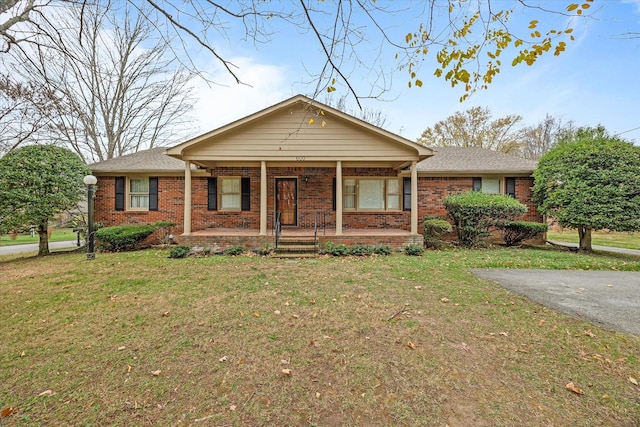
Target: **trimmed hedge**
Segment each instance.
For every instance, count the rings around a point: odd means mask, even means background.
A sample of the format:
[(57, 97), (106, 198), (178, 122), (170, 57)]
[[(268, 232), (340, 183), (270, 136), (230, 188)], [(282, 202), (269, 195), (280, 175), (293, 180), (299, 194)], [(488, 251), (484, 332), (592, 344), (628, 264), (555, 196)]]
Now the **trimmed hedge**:
[(98, 240), (109, 245), (108, 250), (117, 251), (135, 250), (143, 240), (153, 233), (155, 229), (153, 225), (123, 225), (119, 226), (115, 226), (102, 228), (96, 231), (95, 235)]
[(537, 237), (547, 231), (548, 227), (547, 224), (533, 222), (519, 221), (515, 222), (511, 221), (505, 221), (497, 224), (496, 226), (500, 231), (501, 235), (507, 246), (518, 246), (524, 241)]
[(489, 194), (476, 191), (470, 191), (463, 193), (446, 197), (443, 202), (454, 223), (459, 243), (466, 247), (475, 247), (485, 238), (489, 236), (491, 227), (502, 221), (510, 221), (527, 212), (526, 206), (510, 196)]
[(425, 247), (436, 249), (440, 248), (442, 244), (442, 236), (452, 231), (452, 225), (446, 220), (441, 218), (425, 217), (423, 221), (423, 234)]

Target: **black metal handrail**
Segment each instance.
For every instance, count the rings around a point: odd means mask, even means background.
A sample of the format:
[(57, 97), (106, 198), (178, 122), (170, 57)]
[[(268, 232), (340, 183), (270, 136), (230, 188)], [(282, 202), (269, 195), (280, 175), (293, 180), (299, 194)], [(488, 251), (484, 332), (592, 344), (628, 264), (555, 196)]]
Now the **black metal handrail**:
[(281, 212), (278, 211), (276, 214), (275, 229), (275, 246), (276, 250), (278, 248), (279, 240), (281, 232)]
[(317, 235), (318, 225), (318, 213), (317, 210), (314, 214), (314, 246), (317, 251), (318, 243)]

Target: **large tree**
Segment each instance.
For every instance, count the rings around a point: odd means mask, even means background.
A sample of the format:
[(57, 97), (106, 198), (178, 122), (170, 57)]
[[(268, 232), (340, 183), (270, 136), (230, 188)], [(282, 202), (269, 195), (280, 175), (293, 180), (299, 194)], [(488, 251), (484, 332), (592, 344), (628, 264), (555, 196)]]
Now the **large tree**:
[(34, 98), (28, 91), (16, 92), (26, 102), (30, 101), (31, 114), (24, 119), (33, 118), (40, 124), (45, 117), (45, 126), (39, 126), (37, 134), (30, 138), (67, 146), (88, 161), (101, 161), (139, 150), (168, 144), (185, 137), (189, 127), (187, 114), (192, 107), (192, 94), (189, 88), (190, 75), (183, 70), (170, 52), (170, 46), (165, 40), (152, 40), (155, 29), (139, 10), (133, 10), (128, 6), (116, 11), (87, 4), (84, 8), (69, 6), (56, 14), (60, 37), (56, 39), (39, 38), (42, 43), (11, 51), (13, 78), (40, 95)]
[[(127, 4), (140, 9), (140, 15), (153, 26), (156, 35), (172, 43), (176, 56), (195, 71), (199, 71), (192, 57), (194, 45), (207, 52), (241, 84), (236, 67), (225, 53), (224, 45), (230, 40), (234, 43), (269, 43), (280, 29), (295, 29), (308, 47), (304, 49), (318, 52), (324, 60), (320, 67), (309, 71), (317, 83), (316, 93), (335, 90), (337, 85), (342, 85), (357, 99), (378, 96), (392, 87), (390, 75), (399, 70), (404, 72), (410, 86), (422, 86), (421, 76), (433, 74), (465, 89), (462, 99), (475, 90), (486, 88), (498, 74), (504, 64), (532, 64), (545, 53), (562, 54), (573, 35), (565, 20), (556, 28), (557, 16), (572, 17), (587, 14), (592, 0), (576, 2), (549, 2), (542, 7), (526, 0), (498, 3), (487, 0), (469, 2), (442, 0), (407, 2), (383, 2), (374, 0), (332, 1), (308, 0), (293, 2), (253, 0), (240, 0), (223, 4), (213, 1), (173, 2), (169, 0), (103, 0), (23, 1), (11, 0), (0, 3), (0, 49), (6, 51), (20, 48), (29, 43), (48, 43), (42, 37), (55, 42), (66, 39), (66, 35), (50, 12), (58, 7), (77, 4), (84, 10), (95, 4), (102, 9), (119, 10)], [(438, 61), (435, 69), (421, 70), (424, 57), (430, 54)], [(529, 20), (510, 19), (524, 12), (535, 13), (536, 18)], [(364, 88), (359, 82), (364, 77), (370, 85)], [(82, 20), (76, 20), (76, 26), (80, 28)]]
[(418, 139), (419, 143), (429, 146), (436, 147), (452, 146), (457, 147), (481, 147), (509, 154), (519, 154), (521, 150), (520, 130), (517, 126), (523, 119), (518, 115), (510, 115), (493, 120), (489, 107), (474, 107), (462, 112), (457, 112), (453, 115), (437, 123), (432, 127), (427, 128)]
[(39, 256), (49, 255), (47, 228), (50, 220), (63, 211), (73, 209), (85, 196), (86, 192), (83, 182), (83, 177), (91, 172), (79, 157), (68, 149), (51, 145), (29, 145), (12, 150), (0, 159), (0, 224), (3, 229), (17, 229), (29, 226), (35, 226), (39, 235)]
[(577, 228), (579, 236), (579, 250), (592, 252), (591, 231), (605, 229), (616, 231), (633, 231), (640, 230), (640, 147), (593, 129), (576, 132), (577, 138), (563, 141), (541, 158), (534, 174), (534, 200), (538, 207), (539, 212), (555, 219), (562, 227)]
[(523, 128), (521, 132), (521, 148), (523, 157), (536, 160), (554, 147), (559, 140), (564, 139), (575, 131), (573, 121), (563, 122), (561, 118), (555, 117), (547, 114), (544, 119), (535, 125)]

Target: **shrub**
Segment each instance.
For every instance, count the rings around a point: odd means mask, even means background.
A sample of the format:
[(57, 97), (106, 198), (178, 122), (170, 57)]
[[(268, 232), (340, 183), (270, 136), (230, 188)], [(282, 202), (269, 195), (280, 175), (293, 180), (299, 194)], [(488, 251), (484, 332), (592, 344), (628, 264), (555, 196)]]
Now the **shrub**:
[(245, 252), (245, 248), (243, 246), (239, 245), (234, 245), (224, 250), (223, 254), (229, 256), (237, 256), (242, 254)]
[(334, 256), (345, 256), (349, 254), (349, 250), (347, 246), (344, 244), (337, 244), (337, 245), (332, 242), (327, 242), (323, 250), (322, 251), (323, 254), (328, 254)]
[(404, 252), (406, 255), (415, 256), (421, 256), (424, 252), (424, 247), (420, 245), (413, 244), (409, 245), (404, 248)]
[(363, 245), (359, 244), (353, 246), (349, 248), (349, 255), (358, 256), (369, 256), (373, 254), (374, 249), (372, 246), (368, 245)]
[(386, 256), (391, 255), (392, 253), (392, 249), (390, 246), (386, 245), (378, 245), (373, 248), (373, 253), (377, 255)]
[(495, 226), (498, 222), (511, 220), (527, 211), (526, 206), (510, 196), (487, 194), (476, 191), (471, 191), (457, 195), (447, 196), (444, 200), (444, 204), (455, 225), (458, 241), (462, 245), (468, 247), (477, 246), (484, 238), (489, 236), (491, 227)]
[(98, 240), (109, 245), (107, 249), (114, 251), (135, 250), (144, 239), (153, 233), (154, 229), (153, 225), (120, 225), (122, 226), (117, 226), (102, 228), (96, 231), (95, 235)]
[(189, 246), (183, 245), (177, 245), (179, 246), (175, 246), (170, 250), (169, 254), (169, 258), (183, 258), (187, 256), (189, 254), (190, 250)]
[(542, 223), (521, 221), (516, 222), (507, 221), (497, 223), (497, 227), (500, 231), (501, 235), (507, 246), (518, 246), (525, 240), (531, 239), (536, 237), (547, 231), (548, 227), (547, 225)]
[(424, 245), (429, 248), (438, 249), (441, 247), (442, 241), (442, 236), (452, 231), (452, 227), (450, 223), (444, 219), (435, 217), (425, 217), (423, 224)]

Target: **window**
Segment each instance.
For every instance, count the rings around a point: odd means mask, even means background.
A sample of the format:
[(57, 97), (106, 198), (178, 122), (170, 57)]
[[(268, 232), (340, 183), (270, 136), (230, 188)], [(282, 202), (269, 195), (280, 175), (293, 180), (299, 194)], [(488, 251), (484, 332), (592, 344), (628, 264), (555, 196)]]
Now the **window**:
[(149, 210), (154, 211), (158, 210), (158, 177), (140, 178), (135, 178), (115, 177), (115, 210), (135, 210), (140, 211)]
[(250, 178), (226, 177), (208, 178), (207, 187), (207, 210), (236, 211), (250, 211)]
[(387, 179), (379, 178), (346, 178), (343, 182), (343, 208), (346, 210), (400, 210), (401, 207), (400, 202), (401, 190), (399, 180), (396, 178)]
[(241, 183), (240, 178), (219, 178), (220, 196), (219, 195), (220, 205), (220, 210), (241, 210)]
[(473, 191), (480, 191), (484, 193), (491, 194), (501, 194), (500, 178), (496, 178), (475, 177), (473, 180)]
[(148, 209), (149, 205), (149, 179), (130, 179), (129, 182), (129, 206), (132, 210), (139, 209)]

